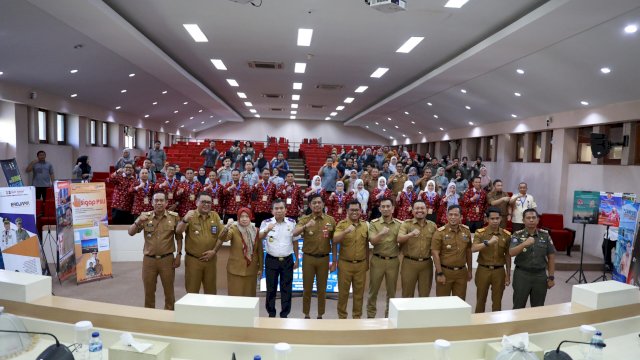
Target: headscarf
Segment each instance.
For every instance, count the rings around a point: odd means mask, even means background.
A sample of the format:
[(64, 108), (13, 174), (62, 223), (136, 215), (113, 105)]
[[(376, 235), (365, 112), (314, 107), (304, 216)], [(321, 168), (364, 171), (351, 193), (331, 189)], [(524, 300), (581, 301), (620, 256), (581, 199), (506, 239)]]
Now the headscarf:
[(453, 181), (447, 186), (447, 190), (445, 194), (445, 197), (449, 195), (449, 190), (453, 188), (453, 196), (447, 200), (447, 208), (452, 205), (459, 205), (459, 196), (456, 191), (456, 185)]
[[(382, 176), (381, 175), (378, 179), (378, 181), (377, 188), (382, 192), (386, 191), (387, 187), (387, 179)], [(382, 182), (382, 186), (381, 184)]]
[(336, 193), (338, 193), (338, 187), (341, 186), (342, 186), (342, 193), (346, 192), (345, 191), (344, 186), (344, 182), (342, 181), (337, 181), (336, 184)]
[[(239, 221), (236, 225), (242, 238), (243, 244), (243, 254), (248, 267), (251, 263), (256, 241), (257, 232), (255, 226), (251, 225), (247, 226), (242, 226)], [(245, 207), (241, 207), (237, 212), (238, 219), (242, 213), (246, 213), (251, 219), (253, 216), (251, 210)]]
[[(361, 205), (361, 210), (362, 208), (363, 213), (366, 213), (368, 204), (369, 192), (365, 189), (364, 188), (364, 183), (362, 179), (359, 179), (355, 181), (355, 192), (356, 198)], [(363, 185), (363, 189), (358, 191), (358, 187), (361, 183)]]
[[(311, 189), (314, 191), (316, 191), (322, 189), (321, 184), (321, 178), (319, 175), (315, 175), (312, 179), (311, 185)], [(316, 180), (320, 180), (320, 185), (316, 185), (315, 186)]]
[(81, 174), (90, 174), (91, 172), (91, 167), (88, 163), (88, 156), (84, 155), (82, 156), (81, 156), (77, 159), (76, 163), (80, 163)]
[(410, 167), (408, 173), (409, 176), (417, 176), (417, 168), (415, 167)]
[(409, 180), (408, 180), (404, 182), (403, 188), (403, 192), (407, 193), (407, 194), (409, 193), (408, 188), (414, 186), (413, 182)]
[[(390, 172), (395, 173), (397, 172), (397, 168), (396, 165), (398, 161), (396, 156), (392, 156), (389, 163), (388, 167)], [(394, 162), (395, 159), (395, 164)]]
[[(425, 193), (426, 191), (428, 197), (431, 198), (435, 196), (436, 195), (436, 191), (435, 191), (437, 187), (435, 181), (431, 180), (430, 179), (427, 183), (425, 190)], [(429, 185), (433, 183), (434, 191), (429, 191)]]

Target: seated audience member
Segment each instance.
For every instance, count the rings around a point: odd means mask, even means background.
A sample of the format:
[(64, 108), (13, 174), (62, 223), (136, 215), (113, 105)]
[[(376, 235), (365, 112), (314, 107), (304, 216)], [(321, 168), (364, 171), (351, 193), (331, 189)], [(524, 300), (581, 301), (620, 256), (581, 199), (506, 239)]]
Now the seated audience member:
[(87, 182), (90, 182), (93, 176), (92, 169), (89, 164), (89, 160), (88, 156), (84, 155), (78, 158), (74, 167), (73, 171), (74, 179), (80, 179)]

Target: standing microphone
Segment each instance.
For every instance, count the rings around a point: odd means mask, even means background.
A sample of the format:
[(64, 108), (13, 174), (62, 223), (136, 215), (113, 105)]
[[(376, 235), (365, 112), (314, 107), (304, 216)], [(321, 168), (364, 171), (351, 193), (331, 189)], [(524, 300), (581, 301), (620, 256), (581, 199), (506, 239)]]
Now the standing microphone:
[(548, 351), (544, 356), (544, 360), (573, 360), (566, 352), (560, 351), (560, 348), (564, 343), (583, 344), (594, 346), (600, 348), (606, 347), (606, 344), (603, 342), (596, 343), (572, 341), (568, 340), (565, 340), (560, 342), (556, 350)]
[(24, 334), (43, 335), (47, 335), (53, 337), (57, 343), (50, 346), (41, 353), (35, 360), (74, 360), (74, 357), (71, 351), (65, 346), (60, 344), (58, 338), (54, 335), (50, 333), (38, 332), (21, 331), (11, 330), (4, 330), (0, 329), (0, 332), (11, 333)]

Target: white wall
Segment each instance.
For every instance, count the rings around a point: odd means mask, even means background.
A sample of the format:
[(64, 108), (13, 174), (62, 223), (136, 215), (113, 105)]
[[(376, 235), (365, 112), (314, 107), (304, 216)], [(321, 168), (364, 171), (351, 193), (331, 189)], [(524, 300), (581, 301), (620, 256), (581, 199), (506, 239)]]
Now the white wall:
[(266, 141), (267, 136), (288, 138), (290, 142), (302, 142), (303, 138), (312, 138), (322, 137), (323, 143), (358, 144), (388, 144), (387, 139), (359, 127), (344, 126), (341, 122), (332, 121), (288, 120), (270, 119), (250, 119), (243, 122), (228, 122), (195, 134), (198, 139), (212, 138), (227, 139), (238, 139), (260, 141)]

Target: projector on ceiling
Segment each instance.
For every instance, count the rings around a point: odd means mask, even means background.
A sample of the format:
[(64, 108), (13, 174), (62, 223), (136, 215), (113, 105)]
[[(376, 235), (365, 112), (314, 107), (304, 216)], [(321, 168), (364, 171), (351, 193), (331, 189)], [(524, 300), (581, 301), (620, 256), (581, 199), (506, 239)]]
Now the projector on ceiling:
[(246, 4), (247, 4), (255, 0), (229, 0), (237, 3)]
[(407, 4), (405, 0), (367, 0), (370, 7), (384, 13), (390, 13), (394, 12), (405, 11)]

